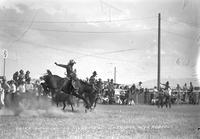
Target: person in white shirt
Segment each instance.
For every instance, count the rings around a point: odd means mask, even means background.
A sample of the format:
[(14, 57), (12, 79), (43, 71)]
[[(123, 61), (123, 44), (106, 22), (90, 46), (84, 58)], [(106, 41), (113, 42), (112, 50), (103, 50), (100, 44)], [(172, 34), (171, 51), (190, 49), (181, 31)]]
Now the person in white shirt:
[(144, 90), (142, 86), (142, 82), (140, 81), (137, 86), (137, 89), (139, 93), (142, 93)]
[(30, 83), (30, 79), (31, 78), (27, 79), (27, 83), (25, 85), (26, 92), (31, 93), (33, 93), (34, 88), (32, 83)]
[(17, 89), (18, 92), (19, 90), (19, 93), (26, 93), (25, 82), (23, 80), (22, 82)]
[(151, 102), (152, 104), (156, 104), (156, 98), (158, 95), (158, 90), (156, 86), (154, 86), (153, 93), (151, 95)]
[(142, 86), (142, 82), (140, 81), (137, 86), (136, 89), (136, 98), (135, 103), (138, 104), (138, 102), (139, 100), (138, 101), (139, 97), (138, 99), (139, 95), (139, 94), (143, 93), (144, 90)]
[(11, 80), (10, 85), (10, 92), (12, 96), (12, 100), (14, 100), (15, 95), (16, 91), (16, 85), (14, 84), (14, 80)]
[(42, 89), (43, 90), (39, 80), (36, 80), (34, 87), (34, 91), (37, 98), (39, 101), (39, 97), (40, 97), (42, 93)]
[(3, 106), (5, 105), (4, 100), (5, 95), (4, 94), (4, 90), (1, 85), (1, 81), (0, 84), (0, 91), (1, 103)]

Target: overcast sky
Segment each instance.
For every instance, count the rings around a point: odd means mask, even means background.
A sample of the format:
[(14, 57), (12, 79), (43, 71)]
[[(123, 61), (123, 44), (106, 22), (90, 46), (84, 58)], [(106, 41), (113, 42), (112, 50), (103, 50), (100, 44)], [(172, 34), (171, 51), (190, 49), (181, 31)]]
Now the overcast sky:
[[(8, 49), (9, 55), (6, 64), (6, 75), (10, 78), (15, 71), (22, 69), (30, 70), (32, 78), (37, 78), (46, 72), (46, 69), (50, 69), (53, 73), (64, 77), (65, 70), (55, 65), (54, 62), (67, 64), (70, 59), (74, 59), (77, 63), (74, 67), (77, 71), (77, 76), (83, 79), (90, 76), (94, 70), (98, 72), (98, 77), (107, 80), (107, 78), (113, 78), (114, 66), (117, 70), (117, 82), (131, 84), (135, 82), (156, 79), (157, 75), (157, 37), (158, 13), (161, 12), (161, 79), (167, 78), (171, 79), (176, 78), (188, 78), (197, 77), (196, 69), (199, 67), (197, 61), (199, 49), (198, 45), (200, 36), (199, 31), (200, 28), (198, 7), (200, 6), (200, 1), (196, 0), (105, 0), (65, 0), (8, 0), (0, 0), (0, 49)], [(3, 59), (1, 58), (1, 65), (0, 73), (3, 74)]]

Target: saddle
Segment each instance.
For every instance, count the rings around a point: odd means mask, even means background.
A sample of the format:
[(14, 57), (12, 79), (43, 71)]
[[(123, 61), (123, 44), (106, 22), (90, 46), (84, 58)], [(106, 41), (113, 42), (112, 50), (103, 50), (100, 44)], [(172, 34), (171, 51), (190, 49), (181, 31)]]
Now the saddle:
[(79, 88), (79, 84), (78, 80), (73, 80), (72, 78), (72, 82), (71, 80), (73, 88), (76, 90), (80, 89)]

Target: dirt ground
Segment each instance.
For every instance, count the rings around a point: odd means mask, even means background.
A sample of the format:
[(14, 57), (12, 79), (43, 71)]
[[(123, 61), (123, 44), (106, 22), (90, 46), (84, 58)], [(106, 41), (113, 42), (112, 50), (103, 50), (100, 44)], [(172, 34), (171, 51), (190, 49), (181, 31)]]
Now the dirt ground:
[(85, 113), (83, 106), (75, 107), (75, 112), (71, 112), (71, 108), (67, 107), (66, 111), (62, 111), (61, 108), (57, 108), (54, 106), (47, 105), (42, 107), (38, 106), (33, 108), (21, 110), (17, 117), (12, 110), (0, 109), (0, 139), (9, 139), (13, 138), (15, 139), (42, 138), (46, 139), (53, 138), (51, 139), (60, 138), (72, 138), (76, 139), (83, 138), (104, 138), (122, 139), (135, 138), (171, 138), (179, 138), (184, 139), (200, 138), (200, 130), (197, 128), (200, 127), (200, 105), (176, 105), (169, 109), (164, 108), (159, 110), (156, 106), (144, 105), (129, 106), (121, 105), (103, 105), (99, 104), (94, 111)]

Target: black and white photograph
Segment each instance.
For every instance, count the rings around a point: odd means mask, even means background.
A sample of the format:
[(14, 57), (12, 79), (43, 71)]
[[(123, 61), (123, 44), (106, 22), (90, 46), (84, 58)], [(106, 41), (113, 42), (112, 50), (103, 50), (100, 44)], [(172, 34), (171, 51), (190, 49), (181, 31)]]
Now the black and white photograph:
[(200, 0), (0, 0), (0, 139), (7, 139), (123, 139), (200, 139), (200, 9)]

